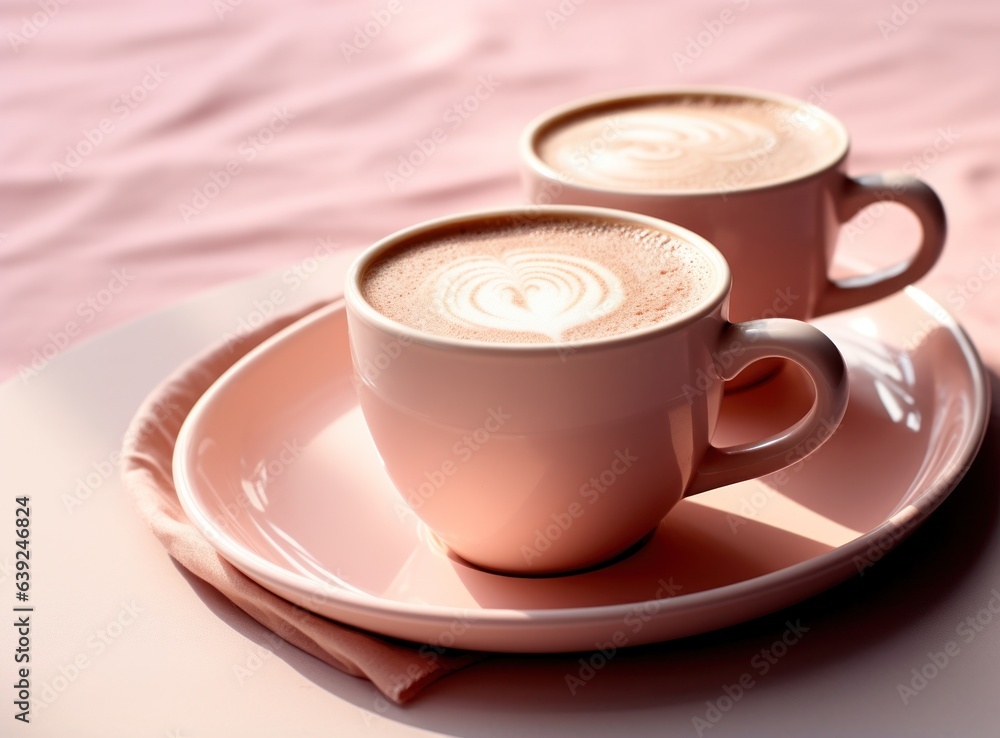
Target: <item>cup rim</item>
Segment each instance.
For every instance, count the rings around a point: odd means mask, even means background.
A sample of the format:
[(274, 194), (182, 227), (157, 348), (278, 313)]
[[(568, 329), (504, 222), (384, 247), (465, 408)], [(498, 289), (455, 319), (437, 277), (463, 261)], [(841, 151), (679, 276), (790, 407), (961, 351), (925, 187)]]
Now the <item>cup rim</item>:
[[(730, 197), (784, 187), (816, 177), (835, 168), (846, 159), (850, 146), (850, 136), (844, 124), (831, 113), (816, 105), (792, 96), (754, 88), (721, 85), (645, 87), (614, 91), (578, 99), (548, 110), (535, 118), (523, 129), (519, 142), (521, 162), (546, 180), (607, 197), (630, 197), (641, 198), (666, 197), (703, 197), (724, 194)], [(567, 176), (548, 164), (538, 153), (537, 142), (544, 133), (565, 121), (592, 111), (625, 107), (643, 102), (686, 96), (709, 96), (745, 98), (763, 102), (771, 102), (795, 108), (805, 108), (813, 115), (823, 120), (839, 136), (840, 144), (829, 156), (819, 160), (818, 164), (804, 172), (753, 185), (725, 189), (717, 188), (701, 190), (667, 189), (625, 189), (601, 186)]]
[[(361, 252), (350, 265), (346, 276), (345, 299), (348, 314), (361, 319), (377, 329), (423, 346), (457, 350), (472, 350), (500, 354), (559, 354), (567, 349), (578, 351), (597, 350), (644, 341), (666, 333), (674, 333), (710, 315), (728, 299), (733, 279), (728, 264), (719, 250), (702, 236), (671, 222), (632, 212), (592, 206), (568, 205), (528, 205), (475, 210), (441, 217), (407, 227), (381, 239)], [(547, 218), (585, 218), (606, 222), (612, 220), (665, 232), (694, 246), (705, 255), (713, 270), (713, 283), (705, 296), (696, 307), (653, 325), (623, 333), (577, 340), (540, 343), (498, 343), (437, 335), (412, 327), (381, 314), (365, 299), (361, 287), (362, 277), (369, 266), (386, 252), (402, 246), (412, 239), (443, 229), (487, 219), (518, 219), (539, 220)]]

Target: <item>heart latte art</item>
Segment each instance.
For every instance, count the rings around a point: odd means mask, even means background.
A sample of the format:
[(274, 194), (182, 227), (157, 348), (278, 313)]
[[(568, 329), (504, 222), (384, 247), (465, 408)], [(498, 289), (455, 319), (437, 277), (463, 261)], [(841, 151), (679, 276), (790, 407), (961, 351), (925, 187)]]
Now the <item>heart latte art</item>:
[(798, 108), (751, 99), (720, 97), (669, 97), (644, 101), (600, 113), (580, 114), (550, 128), (537, 144), (539, 157), (570, 180), (613, 189), (660, 191), (695, 191), (740, 189), (796, 176), (830, 159), (841, 144), (838, 135), (808, 106)]
[(699, 306), (714, 282), (714, 270), (701, 250), (666, 233), (637, 225), (550, 215), (527, 223), (501, 219), (477, 221), (469, 226), (450, 226), (391, 249), (373, 262), (362, 275), (361, 288), (366, 301), (380, 314), (419, 331), (451, 338), (499, 343), (546, 343), (583, 340), (611, 336), (654, 325)]
[(568, 330), (583, 325), (615, 310), (623, 301), (623, 287), (621, 281), (615, 274), (598, 263), (576, 255), (514, 250), (499, 256), (471, 256), (461, 259), (432, 276), (430, 284), (440, 315), (460, 326), (542, 334), (557, 342)]

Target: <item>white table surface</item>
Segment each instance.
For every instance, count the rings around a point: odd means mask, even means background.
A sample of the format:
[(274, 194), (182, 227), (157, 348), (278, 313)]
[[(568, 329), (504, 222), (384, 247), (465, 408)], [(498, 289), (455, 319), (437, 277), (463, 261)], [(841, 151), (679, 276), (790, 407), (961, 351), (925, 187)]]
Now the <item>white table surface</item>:
[[(127, 325), (62, 354), (29, 381), (13, 378), (0, 387), (0, 487), (6, 519), (0, 526), (0, 604), (9, 611), (14, 603), (14, 498), (32, 497), (31, 679), (33, 695), (51, 703), (32, 709), (30, 726), (13, 720), (16, 632), (8, 625), (0, 637), (1, 735), (82, 736), (446, 735), (450, 736), (613, 735), (700, 735), (692, 719), (709, 717), (707, 702), (719, 704), (725, 688), (749, 673), (755, 684), (702, 735), (997, 735), (1000, 731), (1000, 536), (997, 531), (1000, 436), (995, 408), (985, 444), (968, 476), (925, 526), (864, 576), (784, 612), (728, 631), (618, 654), (572, 695), (565, 675), (578, 675), (580, 654), (548, 657), (497, 657), (443, 679), (406, 707), (390, 706), (367, 681), (344, 675), (276, 638), (212, 590), (183, 574), (137, 517), (114, 470), (105, 478), (129, 419), (144, 396), (175, 367), (234, 328), (274, 289), (281, 289), (289, 307), (336, 293), (349, 253), (327, 259), (299, 290), (292, 291), (284, 271), (222, 288)], [(904, 704), (898, 689), (951, 640), (960, 642), (958, 654)], [(809, 629), (764, 675), (755, 656), (783, 634), (787, 620)], [(955, 630), (976, 613), (988, 620), (967, 644)], [(997, 613), (981, 615), (992, 599)]]

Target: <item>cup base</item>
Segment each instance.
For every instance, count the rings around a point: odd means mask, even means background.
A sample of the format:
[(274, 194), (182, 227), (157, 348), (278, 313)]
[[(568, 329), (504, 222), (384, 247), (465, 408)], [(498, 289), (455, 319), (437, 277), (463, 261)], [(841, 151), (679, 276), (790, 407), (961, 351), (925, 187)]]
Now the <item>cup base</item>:
[(640, 550), (653, 538), (658, 526), (652, 529), (639, 540), (620, 553), (610, 558), (588, 566), (552, 572), (537, 573), (488, 567), (472, 562), (458, 554), (442, 541), (438, 535), (422, 524), (428, 537), (433, 546), (454, 563), (475, 570), (496, 575), (526, 579), (547, 579), (579, 575), (602, 569), (618, 563), (630, 557)]

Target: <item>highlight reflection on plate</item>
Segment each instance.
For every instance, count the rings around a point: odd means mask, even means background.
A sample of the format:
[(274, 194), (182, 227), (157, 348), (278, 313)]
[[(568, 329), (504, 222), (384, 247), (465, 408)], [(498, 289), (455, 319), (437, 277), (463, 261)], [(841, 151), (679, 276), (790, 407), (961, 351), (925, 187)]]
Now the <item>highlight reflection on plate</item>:
[[(815, 321), (839, 346), (851, 371), (851, 400), (843, 422), (823, 448), (783, 472), (683, 500), (634, 554), (602, 568), (575, 575), (532, 579), (503, 576), (475, 569), (446, 554), (397, 494), (381, 467), (355, 398), (343, 307), (338, 301), (291, 326), (249, 354), (215, 384), (192, 411), (175, 446), (174, 475), (180, 499), (191, 520), (229, 561), (268, 589), (319, 614), (382, 634), (427, 643), (496, 651), (547, 652), (591, 649), (620, 631), (630, 646), (685, 636), (741, 622), (791, 604), (847, 578), (880, 557), (933, 511), (965, 473), (983, 437), (989, 402), (981, 365), (966, 337), (943, 308), (913, 287), (889, 300)], [(784, 428), (811, 404), (808, 378), (787, 366), (772, 381), (725, 397), (716, 444), (738, 443)]]

